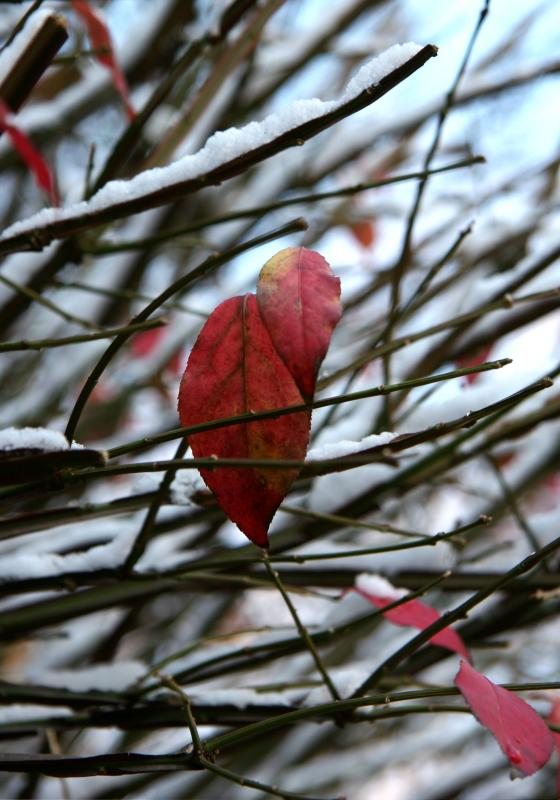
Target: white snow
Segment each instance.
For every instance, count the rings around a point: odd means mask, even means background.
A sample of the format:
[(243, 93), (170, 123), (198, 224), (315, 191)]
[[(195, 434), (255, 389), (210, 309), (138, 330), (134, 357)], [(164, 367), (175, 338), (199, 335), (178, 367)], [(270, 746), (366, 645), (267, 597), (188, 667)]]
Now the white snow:
[(275, 705), (290, 706), (291, 702), (287, 696), (279, 692), (259, 692), (253, 689), (247, 688), (225, 688), (223, 689), (212, 689), (207, 691), (199, 690), (189, 691), (189, 698), (194, 702), (201, 705), (221, 705), (225, 704), (234, 706), (243, 710), (249, 706), (262, 705)]
[(58, 575), (70, 572), (90, 571), (107, 568), (113, 568), (124, 560), (128, 554), (136, 533), (132, 531), (127, 531), (115, 537), (110, 543), (96, 546), (82, 552), (75, 552), (64, 555), (53, 553), (23, 553), (3, 556), (0, 565), (0, 581), (9, 581)]
[(170, 487), (170, 496), (173, 504), (189, 507), (193, 507), (194, 505), (191, 500), (192, 495), (199, 491), (206, 490), (206, 486), (203, 481), (198, 472), (193, 470), (178, 470)]
[(193, 154), (186, 155), (169, 165), (144, 171), (130, 180), (117, 180), (109, 182), (89, 200), (72, 204), (65, 208), (47, 208), (10, 226), (1, 234), (0, 239), (8, 239), (31, 229), (40, 228), (55, 222), (91, 213), (148, 195), (163, 188), (199, 177), (243, 155), (272, 141), (288, 131), (333, 111), (361, 93), (367, 86), (379, 83), (383, 76), (413, 57), (422, 48), (419, 44), (411, 43), (395, 45), (363, 66), (351, 80), (342, 96), (338, 100), (324, 101), (316, 98), (294, 101), (281, 111), (270, 115), (260, 122), (252, 122), (241, 128), (233, 127), (213, 134), (202, 149)]
[(37, 449), (47, 451), (60, 451), (68, 449), (68, 442), (63, 434), (59, 432), (45, 428), (24, 427), (22, 428), (10, 427), (0, 431), (0, 450), (33, 449)]
[(307, 460), (320, 460), (333, 459), (361, 452), (371, 448), (387, 444), (399, 435), (398, 433), (388, 432), (370, 435), (363, 438), (359, 441), (344, 440), (339, 442), (326, 444), (310, 449), (307, 454)]
[(5, 724), (24, 722), (30, 722), (34, 720), (56, 717), (67, 717), (73, 713), (70, 709), (55, 707), (48, 707), (40, 705), (30, 704), (21, 704), (15, 703), (8, 706), (0, 707), (0, 725)]
[(395, 70), (418, 53), (422, 46), (412, 42), (402, 44), (395, 44), (362, 66), (349, 82), (343, 95), (342, 102), (346, 102), (363, 91), (369, 86), (377, 86), (384, 76)]
[(382, 575), (367, 573), (362, 573), (355, 578), (355, 586), (357, 590), (376, 597), (384, 598), (394, 600), (399, 599), (409, 593), (406, 590), (400, 589), (394, 586), (386, 579)]
[(22, 30), (20, 31), (11, 43), (0, 52), (0, 84), (4, 81), (27, 48), (39, 30), (48, 18), (54, 18), (58, 16), (51, 11), (45, 10), (38, 10), (30, 16)]
[(66, 689), (79, 692), (92, 690), (121, 692), (126, 690), (140, 679), (145, 676), (148, 668), (143, 662), (134, 660), (113, 663), (101, 664), (85, 668), (69, 670), (61, 669), (46, 669), (42, 667), (36, 672), (30, 669), (28, 677), (31, 681), (44, 686)]

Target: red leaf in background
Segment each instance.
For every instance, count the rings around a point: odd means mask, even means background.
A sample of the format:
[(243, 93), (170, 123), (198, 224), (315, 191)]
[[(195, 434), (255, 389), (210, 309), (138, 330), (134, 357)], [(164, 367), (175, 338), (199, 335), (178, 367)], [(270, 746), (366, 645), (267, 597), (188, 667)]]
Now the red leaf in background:
[[(413, 599), (384, 613), (385, 618), (394, 624), (402, 626), (408, 626), (423, 630), (441, 618), (438, 611), (417, 599)], [(393, 586), (386, 580), (380, 576), (364, 575), (357, 578), (354, 591), (377, 607), (382, 608), (404, 596), (402, 591)], [(430, 637), (432, 643), (457, 653), (470, 660), (469, 652), (464, 642), (457, 632), (448, 627)]]
[(455, 678), (455, 682), (478, 721), (493, 734), (505, 755), (515, 769), (528, 776), (541, 769), (551, 756), (554, 744), (552, 735), (546, 724), (531, 706), (512, 692), (496, 685), (466, 662), (461, 661), (461, 667)]
[(58, 206), (59, 201), (53, 176), (49, 166), (27, 136), (13, 123), (11, 112), (4, 102), (0, 99), (0, 128), (6, 132), (20, 156), (34, 176), (37, 184), (48, 196), (53, 205)]
[(92, 9), (86, 0), (71, 0), (73, 10), (82, 20), (85, 24), (92, 49), (101, 50), (96, 56), (97, 60), (111, 71), (114, 85), (121, 97), (129, 119), (134, 119), (136, 115), (135, 111), (130, 102), (128, 85), (115, 57), (110, 33), (106, 25), (97, 12)]
[(329, 346), (331, 335), (341, 316), (340, 293), (340, 281), (333, 274), (326, 260), (318, 253), (302, 247), (283, 249), (266, 263), (260, 273), (257, 286), (257, 298), (259, 309), (277, 352), (292, 376), (306, 401), (313, 399), (318, 370)]
[[(551, 731), (557, 755), (558, 764), (557, 769), (557, 778), (556, 782), (557, 790), (557, 796), (560, 797), (560, 733), (553, 731)], [(556, 726), (560, 726), (560, 700), (554, 700), (551, 711), (547, 718), (547, 722), (554, 724)]]
[[(149, 356), (156, 348), (166, 333), (165, 328), (155, 328), (151, 330), (142, 331), (134, 335), (131, 340), (131, 350), (133, 355), (138, 358), (143, 358)], [(165, 367), (167, 369), (175, 375), (179, 374), (182, 364), (182, 348), (178, 348), (176, 352), (170, 357)]]
[(355, 238), (364, 248), (370, 248), (374, 242), (377, 236), (375, 221), (362, 220), (350, 224), (348, 227)]
[[(215, 309), (203, 327), (191, 352), (179, 391), (179, 413), (182, 426), (187, 426), (254, 411), (260, 411), (303, 403), (302, 397), (289, 371), (277, 353), (259, 312), (255, 295), (228, 299)], [(299, 472), (297, 468), (218, 468), (214, 470), (200, 470), (203, 479), (216, 496), (221, 507), (251, 541), (262, 547), (268, 546), (268, 528), (273, 516)], [(223, 458), (291, 459), (304, 460), (307, 448), (310, 425), (310, 412), (305, 411), (273, 419), (235, 425), (190, 436), (189, 443), (195, 457), (217, 456)]]
[[(485, 362), (488, 358), (492, 349), (492, 345), (488, 345), (480, 350), (474, 355), (471, 355), (457, 359), (455, 363), (458, 368), (464, 368), (477, 366)], [(481, 376), (477, 373), (472, 373), (463, 377), (467, 384), (472, 384)]]
[(149, 355), (156, 347), (160, 341), (164, 332), (163, 328), (155, 328), (151, 330), (142, 331), (134, 335), (131, 340), (131, 349), (134, 356), (141, 358)]

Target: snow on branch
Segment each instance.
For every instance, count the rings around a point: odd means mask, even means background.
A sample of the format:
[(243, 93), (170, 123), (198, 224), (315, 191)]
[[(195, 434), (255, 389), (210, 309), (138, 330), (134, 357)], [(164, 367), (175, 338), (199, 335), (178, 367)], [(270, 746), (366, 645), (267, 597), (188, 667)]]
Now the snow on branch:
[(185, 156), (167, 166), (144, 171), (130, 180), (112, 180), (89, 200), (73, 204), (63, 209), (46, 209), (7, 228), (0, 237), (0, 254), (24, 249), (39, 250), (54, 240), (68, 237), (81, 230), (102, 224), (167, 203), (211, 185), (218, 185), (223, 181), (240, 174), (253, 165), (290, 147), (300, 145), (337, 122), (371, 104), (412, 74), (438, 52), (432, 44), (422, 47), (414, 43), (393, 46), (362, 67), (350, 81), (344, 93), (338, 100), (324, 101), (313, 99), (295, 101), (280, 112), (267, 116), (262, 122), (252, 122), (239, 129), (234, 127), (214, 133), (197, 153)]
[(46, 451), (61, 451), (69, 448), (68, 442), (62, 433), (51, 429), (26, 427), (22, 428), (11, 427), (0, 430), (0, 450), (6, 450), (35, 449)]

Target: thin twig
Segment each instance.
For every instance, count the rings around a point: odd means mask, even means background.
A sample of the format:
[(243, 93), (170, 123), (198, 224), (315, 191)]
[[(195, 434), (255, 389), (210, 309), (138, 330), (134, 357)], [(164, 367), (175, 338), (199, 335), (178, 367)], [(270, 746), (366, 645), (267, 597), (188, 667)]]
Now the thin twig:
[(28, 286), (16, 282), (4, 275), (0, 273), (0, 282), (10, 288), (14, 291), (22, 294), (51, 311), (68, 322), (73, 323), (90, 330), (100, 330), (100, 327), (94, 323), (70, 313), (49, 299), (43, 296)]
[(55, 348), (114, 337), (127, 337), (139, 331), (148, 330), (165, 326), (169, 321), (165, 318), (156, 318), (151, 320), (132, 322), (126, 326), (98, 331), (87, 334), (80, 334), (72, 336), (59, 338), (50, 338), (34, 340), (23, 340), (12, 342), (0, 342), (0, 352), (7, 352), (33, 350), (41, 350), (51, 348)]
[[(414, 201), (407, 222), (399, 256), (393, 271), (393, 279), (391, 287), (391, 296), (389, 318), (389, 322), (384, 338), (385, 342), (390, 340), (399, 309), (402, 278), (407, 264), (410, 258), (411, 247), (414, 225), (419, 213), (422, 200), (429, 177), (428, 173), (417, 184)], [(488, 13), (490, 0), (485, 0), (452, 86), (446, 96), (445, 103), (439, 113), (434, 136), (423, 163), (423, 168), (425, 172), (429, 169), (438, 147), (446, 118), (453, 106), (457, 90), (465, 71), (475, 43), (483, 23)], [(390, 382), (390, 352), (384, 356), (384, 378), (385, 382)], [(390, 398), (385, 402), (384, 421), (390, 426), (390, 417), (391, 409)]]
[(325, 684), (333, 699), (337, 701), (341, 699), (337, 689), (329, 675), (324, 665), (316, 647), (307, 629), (303, 624), (283, 584), (279, 574), (271, 565), (268, 552), (265, 550), (262, 551), (262, 559), (268, 574), (280, 593), (290, 613), (300, 635), (304, 641), (315, 664), (317, 669), (321, 675)]
[(184, 462), (183, 458), (188, 448), (188, 444), (187, 437), (181, 440), (175, 454), (175, 462), (167, 467), (156, 493), (150, 505), (139, 532), (124, 563), (122, 570), (124, 575), (128, 574), (134, 567), (137, 562), (144, 552), (152, 532), (158, 512), (168, 493), (173, 480), (178, 469), (183, 467)]
[(431, 384), (474, 373), (483, 372), (487, 370), (499, 369), (510, 364), (511, 359), (503, 359), (471, 367), (464, 368), (423, 378), (416, 378), (404, 383), (398, 383), (387, 386), (379, 386), (357, 392), (333, 396), (307, 403), (264, 411), (247, 413), (226, 418), (214, 420), (193, 426), (185, 426), (171, 430), (161, 434), (142, 438), (110, 449), (107, 454), (110, 459), (180, 437), (242, 423), (248, 423), (265, 419), (272, 419), (285, 415), (379, 396), (389, 393)]

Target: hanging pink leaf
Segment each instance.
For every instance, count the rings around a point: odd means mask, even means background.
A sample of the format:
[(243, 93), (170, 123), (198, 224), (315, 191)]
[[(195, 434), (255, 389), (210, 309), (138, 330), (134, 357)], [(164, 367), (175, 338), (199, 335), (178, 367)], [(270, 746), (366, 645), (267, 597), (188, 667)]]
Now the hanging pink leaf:
[(4, 102), (0, 99), (0, 128), (7, 134), (15, 148), (33, 175), (39, 188), (47, 194), (52, 204), (58, 207), (59, 201), (53, 175), (47, 163), (26, 135), (14, 123), (12, 114)]
[[(401, 626), (408, 626), (423, 630), (441, 618), (438, 611), (417, 599), (413, 599), (383, 613), (385, 618), (394, 624)], [(380, 576), (364, 574), (357, 577), (354, 590), (361, 596), (377, 607), (382, 608), (405, 596), (406, 592), (395, 587), (388, 581)], [(430, 637), (432, 643), (457, 653), (470, 661), (470, 657), (467, 647), (457, 632), (448, 627)]]
[(554, 745), (553, 737), (547, 725), (531, 706), (512, 692), (496, 685), (465, 661), (461, 661), (460, 669), (455, 678), (455, 683), (478, 721), (492, 733), (513, 767), (525, 776), (531, 775), (543, 767), (550, 758)]
[(305, 400), (310, 401), (314, 395), (317, 373), (329, 346), (331, 335), (341, 316), (340, 293), (340, 281), (333, 274), (326, 260), (318, 253), (302, 247), (283, 249), (266, 263), (260, 273), (257, 288), (257, 299), (261, 314), (277, 352), (293, 377)]
[[(250, 294), (227, 300), (215, 309), (203, 327), (191, 352), (179, 391), (179, 413), (182, 426), (188, 426), (246, 413), (273, 409), (303, 403), (302, 396), (286, 366), (277, 354), (267, 328), (263, 324), (255, 296)], [(298, 468), (221, 468), (200, 471), (203, 479), (216, 496), (221, 507), (251, 541), (262, 547), (268, 546), (267, 530), (273, 516), (299, 472)], [(230, 426), (189, 436), (189, 443), (195, 457), (275, 459), (304, 460), (307, 448), (310, 424), (310, 412), (305, 411), (271, 419)]]
[(134, 119), (136, 115), (129, 98), (129, 89), (124, 75), (115, 56), (110, 32), (105, 23), (98, 13), (92, 9), (87, 0), (71, 0), (73, 10), (82, 20), (87, 30), (92, 49), (100, 51), (96, 56), (97, 60), (111, 71), (114, 86), (121, 97), (129, 119)]

